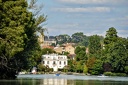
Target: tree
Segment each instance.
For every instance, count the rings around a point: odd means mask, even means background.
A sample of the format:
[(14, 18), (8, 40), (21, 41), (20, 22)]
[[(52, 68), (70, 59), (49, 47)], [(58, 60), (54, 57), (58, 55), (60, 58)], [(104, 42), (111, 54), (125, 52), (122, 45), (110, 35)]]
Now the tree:
[(86, 48), (85, 47), (81, 47), (79, 46), (77, 47), (76, 47), (75, 51), (76, 57), (76, 61), (83, 61), (84, 64), (87, 59), (86, 50), (85, 52)]
[(94, 35), (90, 37), (89, 40), (89, 55), (90, 53), (92, 57), (93, 56), (99, 58), (99, 57), (101, 54), (101, 46), (100, 37), (98, 35)]
[(43, 56), (45, 54), (55, 53), (55, 51), (53, 49), (49, 48), (43, 48), (42, 51)]
[(77, 32), (77, 33), (72, 34), (72, 39), (71, 40), (72, 42), (77, 44), (79, 46), (86, 46), (87, 48), (88, 44), (88, 37), (81, 32)]
[(78, 33), (74, 33), (72, 36), (72, 42), (77, 43), (82, 41), (83, 39), (83, 33), (81, 32), (76, 32)]
[[(3, 1), (5, 0), (0, 0), (0, 63), (0, 79), (12, 79), (16, 78), (16, 75), (19, 70), (27, 68), (25, 67), (32, 64), (29, 63), (33, 62), (33, 60), (38, 58), (38, 55), (39, 57), (41, 53), (39, 52), (41, 51), (39, 46), (38, 39), (37, 34), (36, 36), (36, 31), (40, 29), (41, 28), (36, 26), (38, 25), (35, 23), (39, 20), (34, 19), (32, 12), (29, 12), (27, 9), (28, 6), (26, 0), (9, 0)], [(36, 58), (34, 57), (37, 56)], [(34, 63), (36, 62), (35, 60)]]
[(103, 67), (103, 62), (100, 60), (96, 60), (94, 64), (91, 69), (91, 74), (96, 75), (104, 73), (103, 72), (103, 68), (102, 65)]
[(92, 67), (93, 67), (95, 62), (96, 62), (96, 58), (94, 57), (89, 57), (86, 64), (88, 69), (88, 72), (91, 73)]
[(84, 70), (83, 71), (86, 75), (88, 72), (88, 68), (85, 64), (84, 66)]
[(81, 51), (81, 47), (79, 46), (77, 46), (75, 50), (75, 54), (77, 54)]
[(69, 69), (70, 72), (75, 72), (75, 65), (73, 63), (74, 60), (69, 59), (68, 61)]
[(117, 35), (116, 29), (112, 27), (113, 28), (109, 28), (109, 30), (107, 32), (106, 36), (104, 40), (105, 49), (104, 49), (102, 54), (103, 54), (102, 58), (100, 59), (104, 61), (104, 65), (107, 65), (108, 64), (110, 68), (109, 69), (114, 72), (121, 72), (121, 73), (125, 72), (125, 66), (126, 66), (128, 65), (127, 61), (128, 63), (128, 55), (127, 57), (128, 53), (128, 47), (127, 49), (128, 44), (126, 43), (128, 43), (127, 39), (119, 37)]
[(36, 1), (38, 0), (31, 0), (30, 3), (27, 8), (29, 9), (28, 13), (31, 9), (33, 11), (29, 13), (32, 13), (32, 17), (31, 17), (33, 21), (32, 25), (28, 30), (26, 26), (25, 31), (25, 32), (27, 36), (27, 38), (29, 39), (25, 40), (25, 43), (24, 50), (19, 53), (16, 56), (22, 57), (27, 59), (27, 61), (25, 61), (27, 65), (22, 64), (20, 68), (22, 68), (22, 67), (27, 70), (28, 69), (34, 66), (36, 66), (40, 63), (41, 59), (42, 51), (40, 47), (40, 44), (38, 40), (37, 32), (41, 34), (43, 36), (44, 36), (43, 31), (44, 33), (44, 28), (41, 27), (43, 27), (42, 24), (43, 23), (46, 21), (47, 16), (44, 16), (44, 13), (43, 15), (39, 14), (37, 14), (41, 11), (39, 10), (43, 7), (37, 8), (40, 7), (36, 5)]
[(112, 44), (116, 42), (118, 37), (117, 34), (117, 32), (115, 28), (113, 27), (111, 27), (111, 29), (110, 27), (108, 31), (106, 31), (106, 36), (103, 41), (103, 45), (102, 54), (101, 60), (104, 61), (103, 67), (104, 69), (104, 71), (112, 71), (112, 68), (111, 63), (108, 62), (107, 55), (108, 57), (110, 53), (108, 53), (109, 49), (111, 48)]
[(27, 8), (27, 2), (26, 2), (23, 0), (17, 1), (9, 0), (3, 1), (4, 0), (0, 1), (0, 19), (0, 48), (1, 46), (0, 51), (0, 59), (2, 63), (0, 65), (0, 70), (1, 70), (0, 74), (0, 78), (15, 78), (14, 74), (16, 74), (16, 67), (15, 67), (18, 62), (15, 57), (16, 54), (24, 50), (25, 42), (28, 38), (26, 34), (26, 29), (30, 29), (30, 28), (34, 22), (32, 19), (32, 13), (31, 13), (26, 10)]
[(114, 72), (124, 72), (125, 70), (125, 66), (127, 65), (128, 59), (127, 52), (128, 52), (124, 44), (125, 43), (121, 41), (123, 40), (119, 39), (118, 41), (111, 46), (111, 49), (110, 47), (108, 52), (109, 54), (107, 57), (108, 62), (111, 63), (112, 67)]
[(58, 44), (62, 44), (71, 42), (71, 37), (69, 35), (65, 34), (57, 36), (56, 35), (56, 39)]
[(117, 32), (115, 28), (113, 27), (109, 28), (109, 29), (106, 34), (106, 36), (104, 40), (105, 47), (106, 47), (110, 48), (108, 46), (112, 43), (116, 42), (117, 40), (117, 36), (118, 38), (117, 33)]
[(83, 72), (83, 64), (80, 60), (78, 63), (77, 61), (76, 68), (76, 72), (81, 73)]
[(128, 74), (128, 66), (125, 66), (125, 73)]
[(45, 68), (47, 68), (41, 63), (39, 64), (38, 64), (37, 68), (38, 66), (38, 71), (41, 72), (45, 72)]

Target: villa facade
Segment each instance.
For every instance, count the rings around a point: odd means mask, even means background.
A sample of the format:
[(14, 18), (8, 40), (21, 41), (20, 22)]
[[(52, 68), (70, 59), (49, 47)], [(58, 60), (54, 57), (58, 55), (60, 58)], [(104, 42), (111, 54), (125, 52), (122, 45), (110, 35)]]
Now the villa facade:
[(47, 55), (42, 55), (42, 61), (43, 65), (48, 66), (50, 67), (48, 68), (53, 68), (54, 71), (58, 71), (58, 69), (62, 69), (66, 66), (68, 65), (67, 56), (65, 55), (51, 54), (45, 54)]

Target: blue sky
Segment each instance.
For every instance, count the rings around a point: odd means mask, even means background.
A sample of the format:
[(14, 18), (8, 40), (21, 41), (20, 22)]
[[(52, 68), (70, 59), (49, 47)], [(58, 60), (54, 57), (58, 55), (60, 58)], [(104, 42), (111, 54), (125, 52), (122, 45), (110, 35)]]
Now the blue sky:
[(117, 30), (119, 36), (122, 37), (128, 37), (128, 0), (38, 0), (39, 3), (37, 4), (43, 4), (44, 6), (41, 13), (43, 13), (48, 16), (47, 19), (48, 20), (44, 23), (47, 24), (43, 27), (46, 27), (48, 29), (49, 35), (54, 35), (66, 34), (71, 35), (74, 33), (78, 32), (82, 32), (86, 35), (91, 36), (89, 35), (94, 35), (96, 34), (105, 36), (107, 30), (111, 27), (115, 27)]

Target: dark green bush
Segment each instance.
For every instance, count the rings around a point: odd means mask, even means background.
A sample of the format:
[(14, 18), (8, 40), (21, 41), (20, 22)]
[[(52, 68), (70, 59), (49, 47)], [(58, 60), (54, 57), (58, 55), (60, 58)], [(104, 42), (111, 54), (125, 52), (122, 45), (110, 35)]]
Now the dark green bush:
[(128, 74), (128, 66), (125, 66), (125, 73)]
[(109, 76), (126, 76), (126, 74), (124, 73), (115, 73), (109, 72), (105, 72), (104, 75)]
[(126, 74), (124, 73), (116, 73), (116, 76), (126, 76)]
[(115, 73), (109, 72), (105, 72), (104, 75), (107, 76), (115, 76)]

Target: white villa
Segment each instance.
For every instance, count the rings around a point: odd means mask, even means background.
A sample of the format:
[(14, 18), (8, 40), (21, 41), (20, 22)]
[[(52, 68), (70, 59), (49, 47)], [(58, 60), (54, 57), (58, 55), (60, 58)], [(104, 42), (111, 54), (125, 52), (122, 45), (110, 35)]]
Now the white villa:
[(60, 69), (62, 69), (66, 66), (68, 65), (67, 56), (65, 55), (51, 54), (45, 54), (47, 55), (42, 55), (42, 62), (46, 67), (46, 65), (50, 67), (48, 68), (53, 68), (54, 71), (58, 71), (58, 67)]

